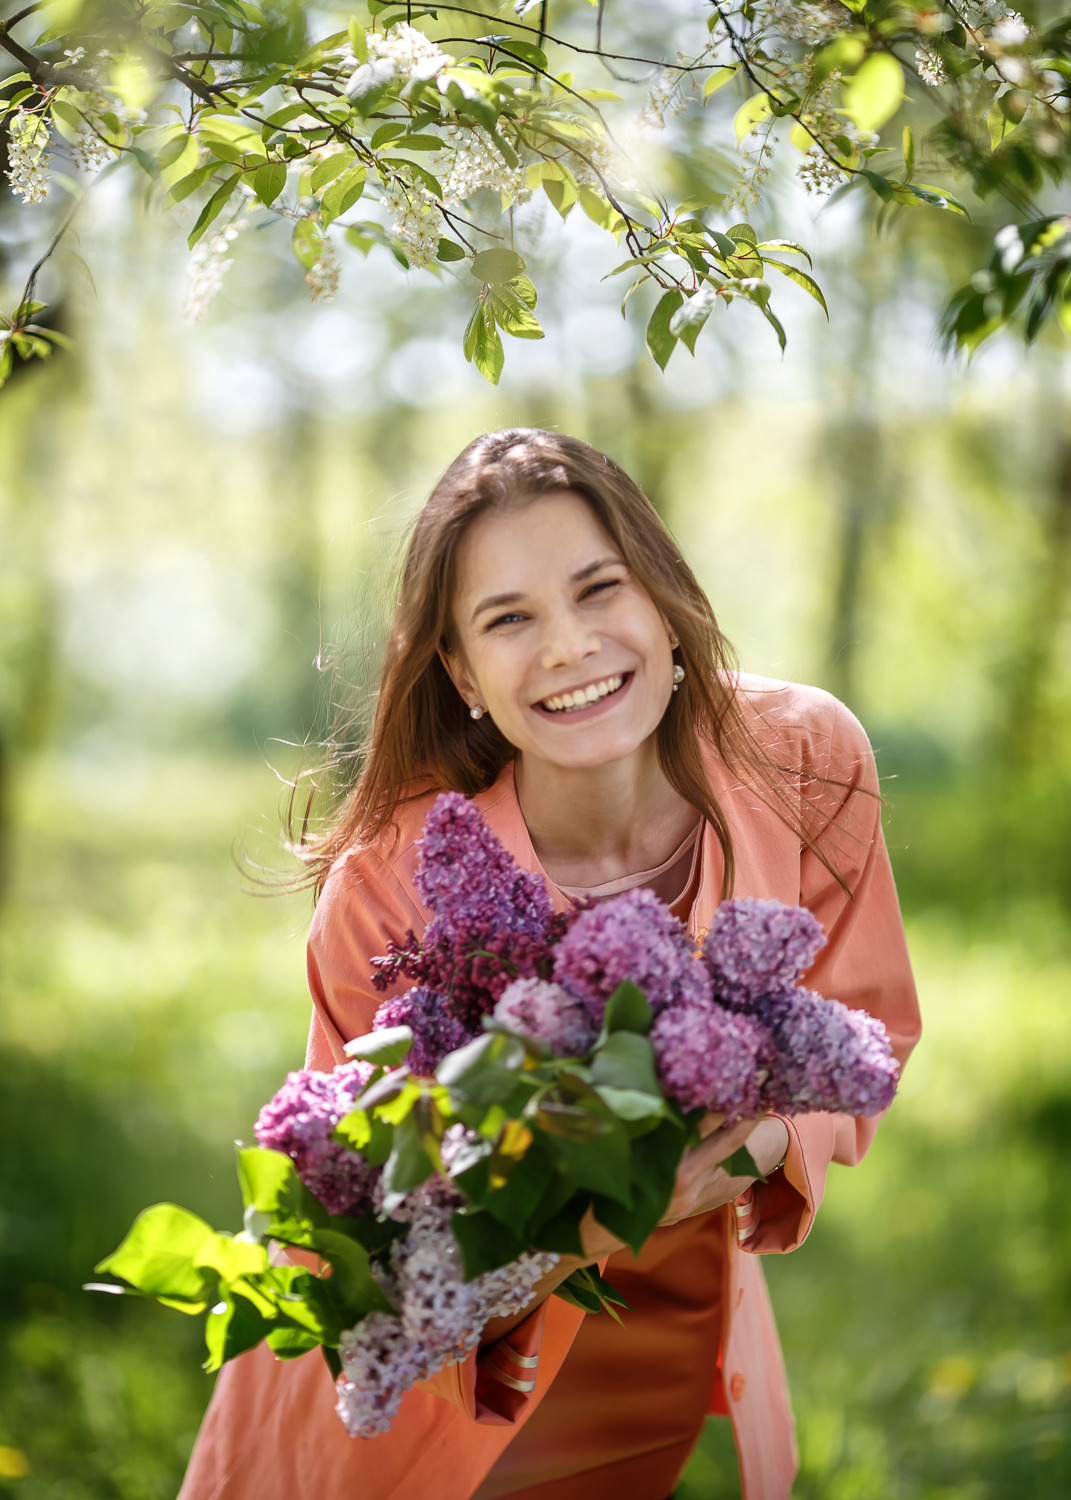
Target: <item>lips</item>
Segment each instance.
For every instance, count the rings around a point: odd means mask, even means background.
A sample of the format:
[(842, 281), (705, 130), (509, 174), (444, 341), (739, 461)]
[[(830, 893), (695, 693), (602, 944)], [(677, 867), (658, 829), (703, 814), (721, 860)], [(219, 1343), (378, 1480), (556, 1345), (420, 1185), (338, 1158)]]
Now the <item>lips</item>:
[(550, 696), (540, 701), (537, 707), (549, 714), (569, 715), (588, 708), (617, 694), (631, 677), (631, 673), (610, 675), (578, 688)]

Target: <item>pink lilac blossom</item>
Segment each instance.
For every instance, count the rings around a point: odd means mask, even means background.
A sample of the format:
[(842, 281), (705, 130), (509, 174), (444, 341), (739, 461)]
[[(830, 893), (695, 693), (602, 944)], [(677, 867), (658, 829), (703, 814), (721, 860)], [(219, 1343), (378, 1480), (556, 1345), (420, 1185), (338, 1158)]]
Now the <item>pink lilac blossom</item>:
[(650, 1035), (660, 1079), (667, 1096), (679, 1103), (683, 1109), (725, 1113), (727, 1126), (758, 1115), (761, 1109), (759, 1079), (774, 1064), (775, 1048), (769, 1031), (752, 1017), (732, 1012), (715, 1003), (701, 1004), (690, 1003), (669, 1006), (658, 1016)]
[(461, 931), (467, 936), (479, 931), (504, 932), (543, 937), (552, 910), (545, 882), (535, 874), (521, 869), (489, 828), (476, 805), (460, 793), (445, 793), (437, 798), (428, 815), (419, 844), (420, 858), (415, 878), (416, 891), (435, 914), (425, 939), (429, 943)]
[(778, 901), (740, 898), (724, 902), (716, 913), (703, 945), (703, 957), (711, 972), (717, 999), (745, 1008), (747, 999), (790, 988), (813, 962), (826, 940), (821, 924), (807, 908), (787, 906)]
[(595, 1042), (598, 1030), (581, 1001), (559, 985), (532, 978), (521, 978), (513, 981), (498, 998), (493, 1013), (496, 1020), (510, 1029), (546, 1046), (556, 1057), (577, 1057), (585, 1055)]
[(431, 1078), (444, 1056), (471, 1041), (477, 1033), (464, 1027), (447, 1010), (442, 996), (427, 988), (415, 987), (402, 996), (387, 1000), (378, 1009), (373, 1021), (373, 1030), (405, 1025), (412, 1029), (415, 1039), (404, 1061), (412, 1073)]
[(343, 1065), (330, 1074), (306, 1070), (291, 1072), (283, 1085), (260, 1112), (254, 1129), (259, 1146), (289, 1155), (303, 1183), (331, 1214), (358, 1216), (371, 1206), (378, 1169), (370, 1168), (362, 1157), (332, 1139), (335, 1126), (352, 1108), (373, 1070), (369, 1064), (359, 1061)]
[(754, 1004), (753, 1017), (770, 1028), (777, 1050), (777, 1061), (762, 1089), (764, 1106), (794, 1114), (823, 1110), (857, 1115), (873, 1115), (887, 1108), (895, 1095), (900, 1066), (892, 1055), (887, 1032), (881, 1022), (868, 1014), (806, 990), (793, 988), (761, 999)]
[(642, 990), (656, 1014), (673, 1004), (710, 1002), (711, 980), (704, 966), (695, 960), (691, 941), (682, 925), (651, 891), (640, 888), (581, 912), (553, 952), (553, 978), (583, 1001), (594, 1022), (600, 1024), (607, 1000), (622, 981), (629, 980)]

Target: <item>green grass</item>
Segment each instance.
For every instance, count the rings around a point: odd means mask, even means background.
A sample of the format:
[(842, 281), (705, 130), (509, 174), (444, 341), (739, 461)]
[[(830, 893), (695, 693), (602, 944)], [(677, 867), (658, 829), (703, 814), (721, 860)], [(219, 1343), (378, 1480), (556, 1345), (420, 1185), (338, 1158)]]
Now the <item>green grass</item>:
[[(249, 1135), (256, 1110), (302, 1053), (309, 1014), (302, 967), (307, 898), (257, 899), (243, 893), (229, 850), (244, 822), (270, 822), (275, 794), (269, 772), (247, 763), (167, 760), (88, 768), (43, 762), (22, 788), (11, 893), (0, 918), (2, 976), (0, 1128), (0, 1492), (34, 1500), (171, 1500), (208, 1395), (196, 1322), (154, 1306), (82, 1293), (95, 1261), (116, 1245), (139, 1207), (168, 1197), (222, 1226), (238, 1225), (231, 1141)], [(1062, 1500), (1071, 1490), (1071, 1209), (1065, 1188), (1071, 1133), (1071, 943), (1062, 909), (1040, 901), (993, 907), (971, 921), (920, 900), (909, 927), (928, 1031), (873, 1152), (858, 1170), (833, 1169), (826, 1202), (809, 1242), (794, 1255), (765, 1261), (788, 1361), (803, 1462), (797, 1500)], [(725, 1422), (712, 1421), (679, 1492), (680, 1500), (728, 1500), (739, 1491)]]

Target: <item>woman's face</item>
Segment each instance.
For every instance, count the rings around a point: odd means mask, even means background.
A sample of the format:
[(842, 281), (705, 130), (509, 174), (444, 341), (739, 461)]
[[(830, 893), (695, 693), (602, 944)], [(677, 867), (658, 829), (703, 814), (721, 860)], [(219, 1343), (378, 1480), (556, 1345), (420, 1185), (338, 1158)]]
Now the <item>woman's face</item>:
[(445, 658), (452, 677), (469, 706), (482, 704), (506, 739), (524, 756), (569, 769), (593, 768), (628, 757), (652, 736), (671, 699), (673, 664), (668, 623), (630, 571), (584, 499), (572, 490), (545, 495), (512, 512), (481, 514), (468, 529), (460, 550), (454, 613), (457, 649)]

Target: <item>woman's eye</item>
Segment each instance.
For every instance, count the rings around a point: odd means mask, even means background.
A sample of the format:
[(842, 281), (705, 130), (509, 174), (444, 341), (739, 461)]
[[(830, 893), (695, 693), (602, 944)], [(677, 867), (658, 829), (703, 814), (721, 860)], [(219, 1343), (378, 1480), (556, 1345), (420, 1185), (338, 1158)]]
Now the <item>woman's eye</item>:
[(487, 627), (488, 630), (492, 630), (501, 625), (515, 622), (523, 618), (520, 614), (513, 613), (498, 617), (490, 621)]
[(588, 597), (597, 592), (615, 588), (622, 582), (618, 579), (606, 579), (593, 584), (584, 592), (584, 597)]

